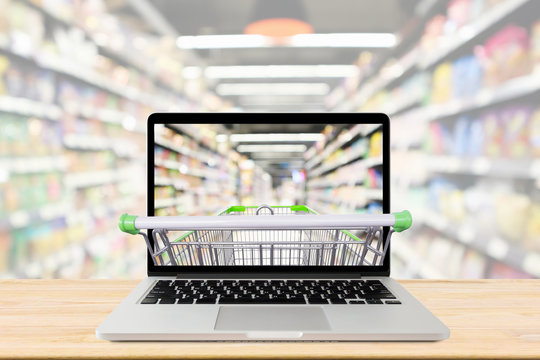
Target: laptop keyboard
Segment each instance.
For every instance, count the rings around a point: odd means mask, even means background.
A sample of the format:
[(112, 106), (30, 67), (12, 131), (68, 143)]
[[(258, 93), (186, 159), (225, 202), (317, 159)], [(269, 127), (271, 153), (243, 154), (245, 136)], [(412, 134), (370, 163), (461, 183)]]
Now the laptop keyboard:
[(159, 280), (141, 302), (141, 304), (324, 304), (348, 304), (352, 305), (385, 304), (402, 304), (379, 280)]

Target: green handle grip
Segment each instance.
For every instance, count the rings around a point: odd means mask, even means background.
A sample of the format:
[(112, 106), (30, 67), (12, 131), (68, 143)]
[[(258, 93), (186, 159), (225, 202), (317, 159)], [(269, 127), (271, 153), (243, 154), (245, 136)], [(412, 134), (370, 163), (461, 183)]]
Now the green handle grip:
[(401, 232), (408, 229), (412, 224), (412, 217), (411, 213), (407, 210), (406, 210), (399, 212), (395, 213), (391, 213), (394, 215), (395, 219), (395, 223), (393, 227), (396, 232)]
[(121, 231), (134, 235), (135, 235), (139, 234), (140, 230), (135, 228), (135, 220), (137, 216), (125, 214), (122, 214), (119, 220), (118, 225)]

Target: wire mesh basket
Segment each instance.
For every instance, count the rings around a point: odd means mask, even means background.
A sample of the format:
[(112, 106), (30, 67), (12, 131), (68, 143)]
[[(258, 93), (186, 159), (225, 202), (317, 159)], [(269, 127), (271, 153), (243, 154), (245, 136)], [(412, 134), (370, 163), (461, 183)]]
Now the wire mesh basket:
[[(138, 217), (125, 214), (120, 218), (119, 226), (122, 231), (132, 234), (141, 234), (144, 238), (155, 265), (192, 266), (267, 266), (271, 265), (318, 266), (334, 266), (381, 265), (384, 260), (392, 234), (396, 231), (403, 231), (410, 227), (412, 219), (408, 210), (398, 213), (378, 215), (359, 214), (351, 215), (320, 215), (306, 206), (270, 206), (264, 205), (259, 207), (253, 206), (232, 206), (214, 216)], [(384, 226), (391, 227), (384, 238)], [(140, 231), (147, 228), (148, 234)]]

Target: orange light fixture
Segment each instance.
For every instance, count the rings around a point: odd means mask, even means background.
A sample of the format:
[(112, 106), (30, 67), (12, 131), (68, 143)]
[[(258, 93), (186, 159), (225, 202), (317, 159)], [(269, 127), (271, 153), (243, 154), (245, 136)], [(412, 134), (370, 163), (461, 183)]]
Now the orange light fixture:
[(257, 21), (250, 24), (245, 28), (244, 33), (247, 34), (254, 34), (272, 37), (287, 37), (299, 34), (309, 34), (313, 33), (313, 29), (311, 25), (301, 20), (290, 18), (272, 18)]
[(244, 28), (244, 33), (252, 35), (262, 35), (270, 37), (279, 38), (288, 37), (300, 34), (312, 34), (314, 31), (313, 27), (306, 21), (305, 10), (300, 0), (259, 0), (255, 5), (252, 19), (254, 20)]

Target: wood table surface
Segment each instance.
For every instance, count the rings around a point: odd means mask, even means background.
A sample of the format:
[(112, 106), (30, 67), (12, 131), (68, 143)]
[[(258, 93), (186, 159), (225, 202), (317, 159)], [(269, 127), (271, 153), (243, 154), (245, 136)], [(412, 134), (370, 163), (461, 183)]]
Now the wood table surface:
[(406, 280), (400, 282), (451, 329), (450, 339), (439, 342), (312, 342), (308, 343), (288, 342), (251, 343), (247, 342), (121, 342), (113, 343), (97, 339), (95, 335), (95, 328), (139, 282), (131, 280), (0, 280), (0, 358), (252, 358), (416, 358), (540, 358), (540, 280), (478, 280), (468, 281)]

